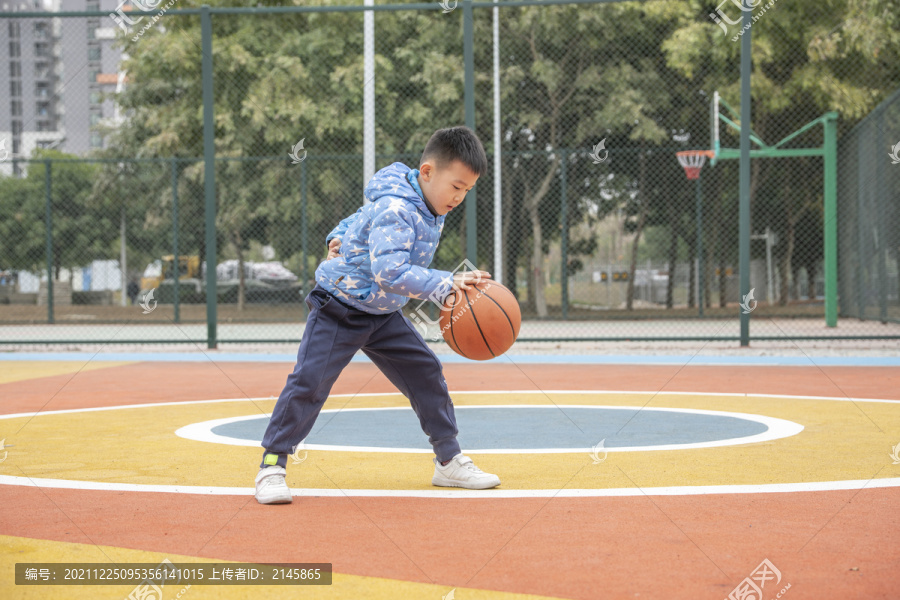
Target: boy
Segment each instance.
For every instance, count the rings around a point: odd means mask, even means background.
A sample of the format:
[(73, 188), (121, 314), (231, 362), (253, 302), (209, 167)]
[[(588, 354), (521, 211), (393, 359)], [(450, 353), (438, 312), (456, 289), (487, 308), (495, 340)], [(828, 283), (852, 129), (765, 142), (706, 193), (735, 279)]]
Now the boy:
[(426, 145), (417, 171), (397, 162), (374, 174), (364, 192), (370, 202), (342, 222), (327, 236), (328, 258), (316, 269), (316, 286), (305, 299), (310, 309), (296, 364), (278, 400), (261, 444), (265, 450), (256, 481), (256, 498), (260, 504), (290, 503), (293, 499), (285, 481), (287, 456), (308, 435), (338, 375), (360, 348), (409, 400), (435, 451), (433, 485), (483, 490), (501, 484), (498, 476), (480, 471), (459, 449), (454, 409), (438, 358), (400, 310), (409, 298), (446, 297), (452, 289), (469, 289), (470, 284), (491, 275), (480, 270), (456, 274), (427, 268), (434, 256), (446, 214), (458, 206), (488, 166), (484, 148), (474, 132), (465, 126), (436, 130)]

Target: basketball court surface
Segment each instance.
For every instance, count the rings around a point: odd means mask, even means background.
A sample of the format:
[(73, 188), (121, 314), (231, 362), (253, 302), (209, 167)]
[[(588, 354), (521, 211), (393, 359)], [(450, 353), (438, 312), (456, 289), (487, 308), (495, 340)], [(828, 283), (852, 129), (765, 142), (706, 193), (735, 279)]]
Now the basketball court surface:
[(765, 360), (719, 357), (713, 365), (699, 357), (628, 364), (564, 356), (504, 356), (484, 364), (446, 359), (445, 374), (454, 399), (463, 451), (503, 481), (498, 489), (475, 491), (432, 487), (432, 453), (408, 403), (369, 361), (353, 361), (339, 379), (312, 433), (289, 459), (287, 481), (296, 496), (291, 505), (263, 506), (254, 501), (252, 485), (262, 453), (258, 442), (292, 363), (255, 355), (185, 354), (179, 361), (166, 354), (18, 354), (0, 362), (0, 438), (6, 439), (0, 466), (1, 598), (127, 598), (135, 586), (15, 586), (14, 564), (27, 562), (134, 563), (143, 562), (332, 563), (331, 586), (203, 586), (163, 590), (163, 598), (527, 598), (744, 598), (749, 580), (762, 588), (762, 598), (896, 598), (900, 521), (900, 368), (894, 359)]

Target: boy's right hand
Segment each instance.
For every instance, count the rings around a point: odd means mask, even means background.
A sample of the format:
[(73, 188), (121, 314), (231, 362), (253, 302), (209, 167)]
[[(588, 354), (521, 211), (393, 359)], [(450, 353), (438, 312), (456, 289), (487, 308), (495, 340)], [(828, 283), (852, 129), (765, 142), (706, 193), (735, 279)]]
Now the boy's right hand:
[(485, 271), (475, 270), (456, 273), (453, 277), (453, 289), (468, 289), (472, 288), (474, 284), (484, 281), (490, 280), (491, 274)]
[(340, 253), (341, 240), (337, 238), (333, 238), (329, 243), (328, 250), (328, 254), (326, 260), (338, 257)]

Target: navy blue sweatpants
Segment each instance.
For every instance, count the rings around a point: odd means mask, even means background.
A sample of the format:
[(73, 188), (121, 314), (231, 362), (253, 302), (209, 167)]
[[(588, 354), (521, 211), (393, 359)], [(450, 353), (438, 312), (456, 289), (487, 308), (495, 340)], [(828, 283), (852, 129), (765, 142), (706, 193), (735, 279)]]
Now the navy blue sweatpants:
[(307, 437), (338, 376), (360, 348), (385, 375), (408, 399), (432, 445), (439, 461), (447, 461), (460, 452), (454, 409), (442, 371), (442, 364), (409, 321), (398, 311), (382, 315), (369, 314), (346, 305), (317, 285), (305, 299), (310, 311), (298, 352), (297, 363), (278, 399), (262, 441), (265, 454), (278, 454), (278, 466), (285, 467), (288, 454)]

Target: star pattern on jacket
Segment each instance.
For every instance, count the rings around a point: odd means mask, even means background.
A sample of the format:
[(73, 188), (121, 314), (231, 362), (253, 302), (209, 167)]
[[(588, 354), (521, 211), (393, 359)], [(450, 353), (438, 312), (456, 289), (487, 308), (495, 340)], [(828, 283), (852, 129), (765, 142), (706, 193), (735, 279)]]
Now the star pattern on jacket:
[(442, 300), (451, 289), (453, 273), (429, 268), (438, 244), (444, 223), (444, 217), (432, 215), (426, 204), (417, 181), (418, 172), (400, 163), (395, 163), (378, 171), (368, 183), (364, 195), (370, 202), (342, 221), (326, 238), (326, 243), (335, 237), (341, 240), (339, 257), (320, 263), (315, 278), (326, 291), (345, 300), (347, 304), (369, 313), (380, 314), (396, 311), (408, 302), (408, 298)]

